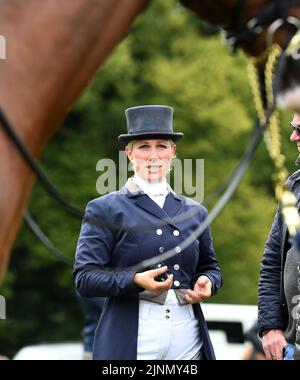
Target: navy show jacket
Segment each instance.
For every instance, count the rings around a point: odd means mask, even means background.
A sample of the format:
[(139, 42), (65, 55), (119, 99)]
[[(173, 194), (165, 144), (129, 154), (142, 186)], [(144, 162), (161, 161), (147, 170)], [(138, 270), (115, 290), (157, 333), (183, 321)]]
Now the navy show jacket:
[[(171, 192), (167, 196), (162, 209), (142, 191), (130, 191), (126, 185), (121, 190), (106, 195), (89, 202), (86, 209), (77, 246), (74, 270), (75, 281), (78, 292), (84, 297), (107, 297), (95, 333), (93, 351), (93, 359), (104, 360), (134, 360), (137, 356), (137, 346), (139, 295), (141, 290), (134, 284), (133, 279), (136, 272), (125, 269), (137, 264), (143, 260), (156, 256), (163, 252), (178, 246), (185, 239), (192, 234), (207, 216), (207, 210), (195, 201)], [(205, 275), (212, 281), (212, 293), (215, 294), (222, 284), (222, 278), (219, 266), (215, 256), (210, 231), (208, 227), (199, 238), (195, 237), (192, 243), (186, 248), (182, 250), (178, 249), (176, 255), (164, 261), (173, 274), (173, 289), (179, 288), (184, 289), (193, 288), (195, 282), (200, 275)], [(193, 304), (195, 315), (199, 322), (199, 327), (203, 341), (203, 356), (207, 359), (215, 359), (214, 353), (200, 304)], [(176, 220), (179, 215), (186, 213), (187, 217)]]

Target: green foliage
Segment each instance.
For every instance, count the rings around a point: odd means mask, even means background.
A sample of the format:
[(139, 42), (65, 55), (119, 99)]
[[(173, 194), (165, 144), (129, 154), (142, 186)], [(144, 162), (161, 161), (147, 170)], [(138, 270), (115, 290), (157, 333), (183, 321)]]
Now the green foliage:
[[(178, 158), (205, 158), (205, 194), (207, 195), (221, 183), (233, 169), (250, 141), (255, 115), (253, 103), (248, 83), (246, 66), (248, 62), (242, 53), (233, 58), (218, 36), (203, 36), (205, 27), (194, 17), (173, 0), (166, 0), (162, 2), (152, 2), (148, 9), (137, 20), (129, 34), (95, 76), (94, 80), (76, 103), (61, 127), (45, 150), (42, 159), (42, 165), (59, 189), (63, 189), (66, 198), (83, 209), (88, 200), (98, 196), (95, 185), (99, 174), (96, 170), (96, 162), (103, 157), (118, 160), (118, 149), (117, 136), (126, 130), (124, 108), (140, 104), (167, 104), (175, 107), (174, 122), (174, 131), (184, 131), (185, 137), (178, 145)], [(4, 327), (0, 330), (1, 352), (11, 354), (23, 345), (44, 341), (79, 340), (83, 319), (77, 301), (73, 284), (72, 269), (51, 256), (24, 225), (14, 248), (7, 278), (0, 292), (7, 298), (7, 320), (0, 323)], [(255, 160), (242, 184), (230, 203), (212, 226), (215, 248), (224, 276), (224, 287), (212, 302), (243, 303), (256, 303), (259, 268), (264, 244), (276, 207), (273, 197), (272, 166), (263, 144), (257, 151)], [(65, 213), (60, 205), (53, 201), (40, 185), (36, 184), (28, 207), (50, 239), (69, 257), (73, 259), (80, 226), (80, 222)], [(294, 170), (293, 164), (296, 150), (289, 141), (289, 128), (284, 128), (283, 143), (290, 172)], [(282, 114), (282, 124), (286, 126), (291, 114)]]

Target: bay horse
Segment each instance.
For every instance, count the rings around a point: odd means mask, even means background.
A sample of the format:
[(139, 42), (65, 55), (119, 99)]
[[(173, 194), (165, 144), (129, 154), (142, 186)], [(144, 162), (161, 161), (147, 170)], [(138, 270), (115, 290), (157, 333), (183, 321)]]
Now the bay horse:
[[(19, 137), (33, 158), (38, 159), (43, 149), (71, 106), (121, 39), (125, 37), (135, 19), (149, 5), (149, 0), (74, 0), (70, 1), (46, 0), (0, 0), (0, 30), (1, 42), (5, 39), (5, 59), (0, 59), (0, 106)], [(282, 16), (291, 16), (297, 21), (300, 17), (300, 1), (292, 0), (271, 1), (261, 0), (181, 0), (182, 4), (193, 11), (202, 18), (227, 30), (228, 39), (234, 47), (242, 47), (248, 55), (258, 56), (265, 51), (267, 34), (271, 24)], [(0, 169), (1, 188), (0, 203), (0, 277), (4, 275), (8, 262), (10, 250), (17, 233), (25, 206), (31, 191), (34, 177), (31, 171), (2, 129), (0, 127), (0, 150), (1, 154)], [(300, 110), (300, 97), (295, 99), (295, 92), (299, 91), (299, 79), (294, 72), (287, 69), (284, 83), (282, 83), (281, 104), (294, 110)], [(272, 34), (273, 40), (285, 48), (295, 30), (295, 25), (283, 22)], [(269, 16), (262, 25), (255, 25), (255, 17), (267, 9)], [(269, 9), (276, 2), (276, 8)], [(0, 52), (0, 58), (4, 58), (4, 54)]]

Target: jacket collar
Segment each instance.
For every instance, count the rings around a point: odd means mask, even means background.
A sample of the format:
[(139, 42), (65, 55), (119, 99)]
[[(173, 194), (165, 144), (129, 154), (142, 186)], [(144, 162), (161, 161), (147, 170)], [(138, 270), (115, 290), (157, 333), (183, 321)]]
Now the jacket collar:
[(294, 194), (295, 195), (298, 208), (299, 208), (300, 196), (299, 188), (300, 186), (300, 170), (298, 170), (288, 177), (286, 184), (287, 186)]
[(300, 180), (300, 170), (298, 170), (291, 175), (289, 177), (287, 181), (287, 184), (290, 189), (293, 190), (296, 183), (297, 182)]
[(148, 212), (159, 218), (164, 220), (170, 224), (175, 224), (168, 219), (174, 216), (178, 212), (182, 205), (182, 201), (180, 197), (173, 191), (169, 184), (167, 184), (168, 189), (169, 193), (166, 198), (163, 208), (160, 207), (143, 192), (142, 189), (129, 178), (127, 182), (123, 188), (127, 197), (133, 199), (136, 205), (142, 208)]
[[(140, 195), (140, 193), (144, 194), (144, 193), (140, 186), (133, 182), (133, 177), (129, 178), (124, 186), (131, 194), (132, 196), (136, 196), (138, 192)], [(175, 196), (180, 200), (180, 199), (176, 194), (168, 183), (167, 184), (167, 190)], [(130, 195), (127, 196), (131, 197)]]

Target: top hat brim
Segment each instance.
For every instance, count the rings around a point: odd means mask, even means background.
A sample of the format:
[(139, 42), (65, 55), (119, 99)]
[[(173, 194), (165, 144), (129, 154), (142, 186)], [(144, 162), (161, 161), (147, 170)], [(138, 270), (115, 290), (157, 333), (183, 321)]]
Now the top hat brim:
[(183, 133), (177, 132), (178, 133), (166, 132), (162, 133), (156, 132), (146, 132), (148, 133), (130, 134), (123, 134), (119, 135), (118, 139), (122, 144), (126, 144), (131, 141), (133, 140), (152, 139), (170, 139), (175, 142), (176, 141), (177, 141), (183, 137)]

